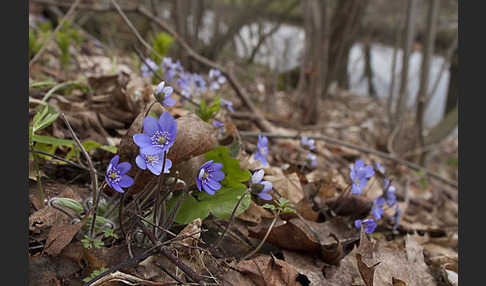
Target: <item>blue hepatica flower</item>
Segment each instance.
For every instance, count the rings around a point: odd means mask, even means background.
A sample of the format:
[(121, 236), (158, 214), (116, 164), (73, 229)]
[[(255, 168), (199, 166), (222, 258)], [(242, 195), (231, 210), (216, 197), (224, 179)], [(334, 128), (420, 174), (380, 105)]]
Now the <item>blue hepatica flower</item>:
[(224, 166), (220, 163), (213, 163), (213, 160), (210, 160), (202, 165), (196, 179), (197, 186), (200, 192), (203, 188), (209, 195), (214, 195), (215, 191), (219, 190), (221, 187), (220, 181), (224, 179), (225, 175), (220, 169)]
[(158, 66), (154, 61), (149, 58), (146, 58), (140, 69), (141, 69), (142, 75), (144, 77), (149, 77), (153, 76), (153, 74), (152, 70), (155, 71), (157, 71), (159, 67)]
[(161, 64), (164, 71), (164, 77), (166, 81), (171, 82), (175, 79), (174, 78), (177, 74), (177, 64), (172, 62), (172, 59), (168, 57), (164, 57)]
[(390, 181), (388, 179), (384, 179), (385, 195), (385, 199), (387, 203), (390, 207), (395, 204), (396, 200), (396, 194), (395, 196), (396, 189), (395, 187), (390, 185)]
[(384, 211), (382, 207), (384, 205), (385, 201), (385, 199), (384, 198), (380, 196), (381, 197), (376, 198), (373, 204), (371, 212), (373, 216), (376, 220), (380, 220), (382, 216), (384, 213)]
[(356, 228), (361, 228), (362, 225), (365, 233), (371, 233), (375, 230), (377, 225), (373, 219), (367, 219), (361, 220), (359, 219), (354, 222)]
[(351, 171), (350, 174), (350, 178), (351, 178), (353, 182), (352, 186), (351, 191), (354, 194), (361, 194), (362, 190), (366, 186), (368, 179), (374, 175), (374, 171), (372, 166), (370, 165), (365, 165), (363, 160), (356, 160), (354, 167), (352, 164), (350, 167)]
[(178, 102), (173, 98), (171, 98), (171, 95), (173, 91), (173, 88), (167, 85), (166, 87), (164, 81), (161, 81), (157, 87), (155, 93), (156, 96), (162, 93), (164, 94), (164, 96), (162, 100), (161, 98), (162, 104), (162, 105), (167, 106), (172, 106), (176, 104)]
[(191, 92), (190, 93), (191, 74), (189, 73), (182, 73), (180, 77), (177, 80), (177, 84), (181, 90), (181, 93), (185, 96), (189, 96)]
[(224, 124), (221, 122), (217, 120), (216, 120), (211, 124), (215, 127), (218, 128), (219, 133), (223, 133), (224, 129)]
[(268, 163), (265, 157), (268, 153), (268, 141), (267, 137), (259, 135), (258, 137), (257, 148), (257, 149), (254, 155), (254, 159), (260, 161), (265, 167), (268, 166)]
[(121, 193), (124, 193), (124, 190), (121, 188), (127, 188), (133, 185), (134, 181), (131, 177), (125, 174), (131, 169), (131, 163), (125, 162), (119, 163), (119, 155), (115, 155), (112, 159), (109, 164), (106, 172), (105, 179), (108, 185), (115, 190)]
[(160, 117), (158, 121), (153, 116), (147, 116), (143, 121), (144, 134), (137, 134), (133, 135), (134, 143), (140, 147), (140, 153), (147, 155), (154, 155), (162, 153), (168, 150), (173, 144), (177, 133), (177, 123), (172, 116), (168, 112), (164, 112)]
[(211, 82), (210, 84), (210, 88), (209, 89), (214, 91), (219, 89), (223, 83), (224, 84), (226, 81), (226, 77), (222, 76), (220, 71), (216, 69), (210, 69), (209, 74), (209, 78)]
[(196, 91), (196, 95), (199, 95), (200, 92), (204, 92), (206, 89), (206, 82), (202, 76), (198, 74), (194, 74), (192, 75), (194, 83), (194, 84)]
[(316, 155), (313, 154), (309, 152), (306, 156), (306, 159), (308, 163), (309, 163), (311, 167), (313, 167), (317, 166)]
[(308, 137), (306, 136), (302, 136), (301, 140), (301, 144), (304, 149), (309, 150), (314, 150), (315, 148), (315, 143), (313, 139), (308, 139)]
[[(147, 169), (155, 175), (160, 175), (162, 171), (163, 165), (163, 157), (164, 157), (163, 153), (158, 153), (160, 154), (151, 155), (139, 154), (136, 158), (136, 163), (139, 168), (143, 170)], [(172, 163), (170, 159), (166, 158), (164, 173), (169, 173), (172, 165)]]
[(224, 98), (219, 99), (221, 100), (221, 107), (226, 107), (230, 112), (234, 112), (233, 105), (233, 103), (231, 101), (223, 99)]
[(253, 174), (251, 178), (252, 186), (257, 186), (255, 187), (259, 192), (259, 189), (263, 189), (257, 194), (261, 199), (266, 200), (272, 200), (272, 195), (268, 194), (268, 193), (271, 189), (272, 191), (273, 185), (271, 182), (267, 181), (262, 181), (264, 176), (264, 170), (262, 169)]

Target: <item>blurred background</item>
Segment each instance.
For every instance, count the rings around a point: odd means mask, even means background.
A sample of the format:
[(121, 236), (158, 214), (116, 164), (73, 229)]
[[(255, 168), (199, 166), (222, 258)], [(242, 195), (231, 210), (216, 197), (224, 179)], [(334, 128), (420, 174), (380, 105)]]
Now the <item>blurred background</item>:
[[(209, 68), (191, 59), (185, 50), (148, 17), (139, 12), (140, 7), (166, 22), (198, 54), (225, 67), (243, 81), (253, 100), (269, 120), (279, 122), (285, 126), (311, 126), (322, 124), (347, 125), (343, 120), (355, 120), (347, 124), (362, 128), (357, 133), (372, 129), (374, 143), (381, 149), (412, 159), (426, 160), (408, 155), (419, 146), (423, 149), (438, 144), (448, 137), (457, 135), (458, 1), (454, 0), (274, 0), (184, 0), (173, 1), (153, 0), (138, 1), (117, 0), (119, 4), (144, 39), (155, 46), (163, 46), (159, 52), (180, 61), (183, 67), (192, 72), (207, 72)], [(95, 1), (81, 1), (71, 22), (98, 44), (118, 55), (127, 55), (136, 58), (134, 49), (147, 51), (119, 15), (109, 0)], [(30, 0), (31, 21), (50, 21), (55, 28), (58, 20), (67, 12), (73, 1), (62, 0)], [(347, 103), (358, 96), (357, 107), (349, 109), (336, 107), (336, 102)], [(348, 129), (332, 130), (320, 128), (323, 133), (340, 136)], [(354, 116), (365, 111), (379, 122), (368, 123), (370, 115)], [(235, 97), (233, 101), (238, 111), (239, 100)]]

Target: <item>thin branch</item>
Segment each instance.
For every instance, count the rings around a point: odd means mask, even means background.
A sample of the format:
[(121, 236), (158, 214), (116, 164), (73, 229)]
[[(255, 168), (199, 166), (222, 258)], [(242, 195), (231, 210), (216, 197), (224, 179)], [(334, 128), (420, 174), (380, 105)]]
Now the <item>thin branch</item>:
[(226, 233), (234, 221), (236, 212), (240, 204), (243, 199), (248, 193), (250, 189), (247, 189), (241, 196), (234, 208), (232, 212), (230, 221), (217, 241), (213, 244), (209, 250), (211, 251), (212, 250), (219, 246), (219, 245), (223, 239)]
[(34, 153), (41, 154), (47, 156), (49, 156), (53, 158), (66, 163), (73, 166), (84, 170), (89, 171), (89, 168), (87, 168), (83, 166), (77, 164), (73, 162), (63, 158), (54, 154), (51, 154), (46, 152), (35, 150), (31, 151)]
[(88, 163), (90, 175), (92, 183), (93, 201), (94, 202), (93, 207), (90, 212), (93, 216), (93, 220), (90, 229), (90, 234), (92, 238), (93, 233), (96, 216), (97, 211), (96, 206), (98, 205), (99, 195), (97, 194), (98, 190), (98, 186), (97, 177), (96, 171), (89, 155), (77, 136), (63, 113), (61, 113), (61, 117), (67, 126), (76, 144), (80, 149), (84, 156), (85, 156)]
[(266, 233), (264, 237), (257, 247), (249, 253), (242, 258), (242, 260), (245, 260), (253, 255), (261, 248), (268, 237), (270, 235), (271, 231), (277, 220), (279, 218), (280, 210), (278, 210), (276, 215), (275, 216)]
[[(424, 174), (436, 179), (444, 183), (453, 187), (458, 188), (457, 182), (443, 177), (438, 174), (423, 167), (414, 163), (404, 160), (395, 157), (386, 153), (373, 149), (363, 147), (359, 146), (337, 139), (333, 138), (323, 135), (317, 136), (310, 135), (306, 137), (310, 138), (308, 139), (320, 140), (328, 142), (335, 145), (342, 146), (356, 150), (365, 153), (376, 155), (403, 165), (411, 169), (424, 172)], [(259, 132), (254, 132), (240, 131), (240, 136), (252, 137), (256, 137), (259, 135), (268, 137), (272, 138), (293, 139), (301, 139), (302, 135), (287, 135), (271, 133)]]

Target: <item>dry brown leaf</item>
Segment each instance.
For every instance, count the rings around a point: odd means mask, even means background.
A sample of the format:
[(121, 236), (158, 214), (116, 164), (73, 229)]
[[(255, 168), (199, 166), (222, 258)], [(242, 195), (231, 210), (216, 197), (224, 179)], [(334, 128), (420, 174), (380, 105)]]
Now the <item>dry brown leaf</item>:
[(325, 285), (325, 279), (322, 270), (325, 264), (322, 260), (312, 256), (310, 254), (306, 254), (285, 250), (283, 250), (284, 257), (286, 262), (294, 266), (300, 274), (305, 275), (310, 282), (309, 286), (314, 286)]
[[(320, 223), (309, 221), (304, 222), (300, 219), (296, 218), (286, 221), (279, 220), (274, 226), (266, 241), (283, 249), (295, 251), (302, 251), (312, 253), (317, 253), (321, 254), (323, 260), (329, 263), (337, 263), (342, 256), (342, 245), (357, 240), (358, 236), (356, 229), (348, 229), (344, 221), (337, 217), (332, 220)], [(261, 239), (265, 236), (268, 228), (268, 224), (249, 228), (249, 236)], [(339, 243), (331, 236), (334, 235), (338, 238)]]
[(250, 260), (242, 261), (233, 267), (236, 271), (233, 270), (226, 273), (222, 279), (222, 285), (229, 286), (229, 285), (236, 286), (258, 286), (262, 285), (283, 286), (298, 286), (296, 279), (298, 275), (296, 268), (282, 260), (266, 255), (262, 255)]
[(405, 282), (407, 286), (436, 285), (434, 279), (430, 273), (427, 265), (425, 264), (422, 249), (411, 237), (406, 236), (404, 245), (395, 241), (390, 242), (384, 241), (372, 241), (362, 234), (359, 248), (355, 248), (352, 252), (342, 259), (339, 267), (329, 269), (326, 273), (326, 278), (329, 285), (337, 286), (338, 285), (348, 286), (361, 280), (360, 273), (357, 266), (355, 256), (358, 253), (362, 255), (363, 262), (370, 266), (380, 261), (380, 263), (375, 269), (374, 282), (374, 286), (382, 286), (389, 285), (393, 278), (399, 279)]
[(55, 225), (66, 224), (70, 222), (70, 220), (67, 215), (64, 214), (60, 211), (48, 206), (47, 206), (31, 214), (29, 218), (29, 231), (36, 233), (40, 233)]
[(356, 258), (358, 269), (360, 273), (361, 277), (367, 286), (374, 286), (373, 282), (375, 269), (376, 267), (380, 262), (378, 262), (369, 268), (362, 260), (362, 258), (361, 254), (357, 253), (356, 254)]
[(392, 277), (392, 285), (395, 286), (407, 286), (407, 284), (403, 281), (394, 277)]
[(63, 249), (65, 247), (70, 243), (73, 238), (80, 229), (86, 222), (88, 220), (88, 216), (85, 216), (82, 220), (74, 224), (54, 225), (51, 229), (47, 239), (46, 244), (45, 252), (50, 255), (55, 256), (59, 254)]
[(295, 204), (299, 203), (304, 197), (303, 189), (299, 178), (296, 173), (285, 175), (280, 168), (272, 167), (267, 174), (267, 169), (265, 169), (265, 180), (270, 181), (273, 185), (273, 189), (277, 191), (281, 195), (290, 201), (290, 203)]
[(239, 219), (248, 222), (258, 224), (262, 221), (262, 217), (265, 218), (269, 219), (273, 217), (269, 212), (269, 211), (262, 207), (251, 201), (248, 209), (237, 217)]
[(168, 154), (168, 158), (171, 159), (174, 164), (187, 160), (193, 157), (207, 152), (217, 147), (217, 130), (211, 125), (203, 121), (193, 113), (189, 114), (176, 119), (178, 127), (177, 135), (175, 141)]

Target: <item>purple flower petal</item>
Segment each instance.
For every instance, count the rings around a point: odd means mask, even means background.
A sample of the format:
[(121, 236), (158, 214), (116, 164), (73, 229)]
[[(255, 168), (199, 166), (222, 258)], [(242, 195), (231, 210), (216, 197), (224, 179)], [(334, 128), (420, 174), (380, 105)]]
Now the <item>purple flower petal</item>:
[(162, 164), (160, 162), (157, 164), (147, 164), (147, 168), (155, 175), (160, 175), (162, 170)]
[(122, 175), (120, 180), (119, 182), (119, 186), (125, 188), (132, 186), (134, 182), (133, 178), (130, 178), (132, 177), (126, 175)]
[(270, 182), (268, 181), (264, 181), (260, 183), (263, 185), (264, 185), (264, 190), (263, 188), (262, 192), (267, 192), (271, 190), (272, 190), (273, 186), (274, 185)]
[(145, 134), (134, 134), (133, 137), (134, 143), (140, 147), (144, 148), (143, 147), (152, 145), (152, 144), (151, 140), (149, 136)]
[(131, 164), (127, 162), (123, 162), (119, 164), (118, 165), (117, 167), (121, 174), (125, 174), (127, 172), (131, 169)]
[(262, 180), (264, 176), (264, 170), (262, 169), (258, 171), (253, 174), (251, 179), (253, 184), (261, 183), (259, 182)]
[(214, 171), (212, 174), (212, 179), (219, 181), (223, 180), (225, 176), (225, 174), (221, 171), (217, 170), (219, 171)]
[(157, 121), (154, 117), (150, 116), (147, 116), (143, 121), (143, 126), (144, 132), (146, 132), (148, 134), (152, 134), (160, 129), (160, 128)]
[(211, 188), (215, 190), (219, 190), (221, 188), (221, 184), (218, 182), (214, 180), (208, 180), (207, 182), (207, 186), (208, 184)]
[(361, 194), (362, 191), (360, 187), (359, 189), (359, 186), (355, 184), (353, 184), (351, 189), (351, 193), (356, 194)]
[(213, 163), (212, 165), (212, 169), (215, 171), (222, 169), (223, 165), (222, 163)]
[(177, 102), (177, 100), (173, 98), (169, 97), (166, 97), (163, 102), (163, 105), (166, 106), (171, 107), (169, 106), (174, 106)]
[(151, 146), (146, 146), (140, 149), (140, 153), (144, 154), (145, 155), (155, 155), (161, 152), (162, 151), (161, 148), (153, 147), (155, 146), (149, 145)]
[(142, 156), (142, 155), (138, 154), (140, 155), (137, 155), (136, 159), (136, 163), (137, 165), (140, 169), (145, 170), (147, 167), (146, 163)]
[(109, 166), (116, 166), (118, 164), (120, 156), (119, 155), (115, 155), (111, 160)]
[(124, 193), (124, 190), (117, 184), (111, 184), (110, 186), (118, 192), (123, 193)]
[(260, 192), (262, 193), (257, 194), (261, 199), (266, 200), (272, 200), (272, 195), (269, 195), (271, 194)]

